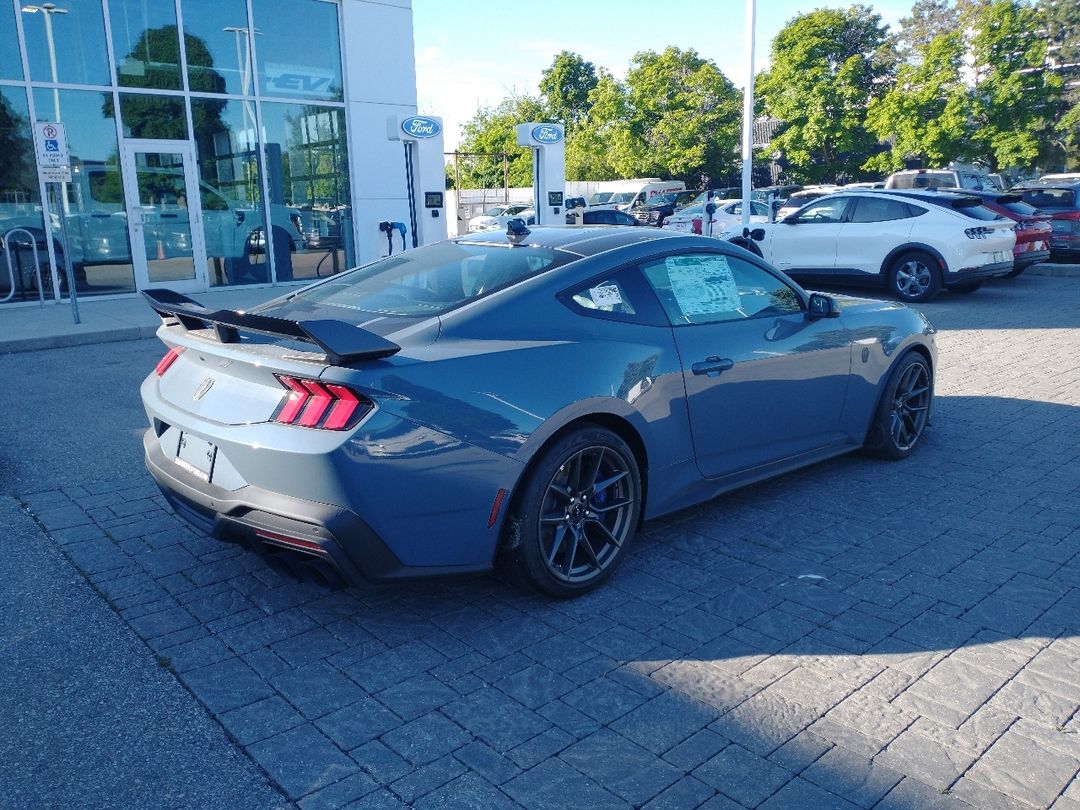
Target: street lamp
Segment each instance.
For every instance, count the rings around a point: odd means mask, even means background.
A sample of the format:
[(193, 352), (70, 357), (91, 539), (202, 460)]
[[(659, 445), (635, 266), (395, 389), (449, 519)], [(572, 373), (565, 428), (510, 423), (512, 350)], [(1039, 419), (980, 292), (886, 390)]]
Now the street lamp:
[(41, 12), (43, 16), (50, 62), (51, 78), (53, 84), (54, 120), (59, 122), (60, 118), (59, 91), (55, 86), (58, 82), (55, 47), (51, 18), (53, 14), (67, 14), (68, 10), (57, 7), (55, 3), (47, 2), (40, 5), (22, 5), (21, 12), (30, 14)]

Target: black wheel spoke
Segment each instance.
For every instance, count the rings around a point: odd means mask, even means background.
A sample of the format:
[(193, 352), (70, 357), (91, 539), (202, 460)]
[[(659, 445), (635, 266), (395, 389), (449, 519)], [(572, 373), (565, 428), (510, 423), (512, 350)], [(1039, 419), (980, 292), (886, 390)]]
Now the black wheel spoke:
[(586, 531), (582, 531), (580, 547), (584, 550), (589, 559), (598, 571), (601, 567), (601, 563)]
[(625, 498), (601, 504), (594, 504), (592, 507), (595, 512), (603, 514), (628, 506), (633, 502), (630, 498)]
[(558, 495), (568, 501), (571, 499), (572, 495), (568, 488), (553, 482), (549, 485), (548, 490)]
[(556, 529), (551, 549), (547, 557), (547, 562), (550, 567), (554, 567), (554, 562), (562, 543), (568, 529), (565, 523)]
[(550, 513), (541, 516), (540, 521), (543, 524), (558, 524), (565, 523), (566, 519), (565, 513)]
[(572, 542), (566, 555), (564, 560), (563, 571), (565, 577), (570, 579), (580, 543), (580, 533), (571, 527), (570, 532), (572, 538)]
[(598, 528), (601, 532), (605, 540), (613, 545), (617, 548), (621, 548), (621, 543), (608, 528), (604, 523), (596, 519), (589, 519), (587, 523)]
[(620, 481), (629, 474), (625, 471), (621, 471), (595, 484), (594, 491), (598, 494), (604, 491), (614, 484)]
[(605, 452), (604, 448), (599, 448), (599, 450), (595, 455), (595, 459), (589, 467), (587, 476), (585, 480), (581, 481), (580, 489), (586, 490), (595, 486), (604, 457)]

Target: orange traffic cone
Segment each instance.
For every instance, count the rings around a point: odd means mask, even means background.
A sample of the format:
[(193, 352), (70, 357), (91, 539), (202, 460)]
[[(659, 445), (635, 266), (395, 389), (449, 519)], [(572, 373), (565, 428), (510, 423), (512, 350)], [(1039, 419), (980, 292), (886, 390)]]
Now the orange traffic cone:
[(157, 240), (157, 259), (162, 260), (166, 258), (163, 243), (161, 240)]

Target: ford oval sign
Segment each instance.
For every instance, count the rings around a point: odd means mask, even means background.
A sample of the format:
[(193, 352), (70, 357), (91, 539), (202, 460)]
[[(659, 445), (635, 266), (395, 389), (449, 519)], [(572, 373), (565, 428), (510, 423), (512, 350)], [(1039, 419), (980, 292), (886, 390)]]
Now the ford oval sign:
[(562, 140), (562, 132), (556, 127), (549, 125), (538, 125), (532, 129), (531, 136), (536, 142), (544, 144), (555, 144)]
[(441, 124), (436, 120), (431, 118), (420, 116), (414, 116), (406, 119), (401, 123), (401, 129), (405, 134), (415, 138), (419, 138), (423, 139), (435, 137), (441, 133)]

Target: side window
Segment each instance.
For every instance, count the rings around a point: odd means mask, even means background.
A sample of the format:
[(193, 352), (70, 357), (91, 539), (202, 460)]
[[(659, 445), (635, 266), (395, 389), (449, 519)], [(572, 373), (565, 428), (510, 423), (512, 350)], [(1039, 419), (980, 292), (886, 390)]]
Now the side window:
[[(625, 268), (600, 279), (595, 279), (570, 289), (558, 296), (563, 303), (581, 314), (617, 320), (660, 322), (656, 306), (635, 268)], [(650, 308), (654, 313), (650, 319)]]
[(204, 211), (217, 211), (228, 210), (229, 206), (226, 200), (217, 192), (204, 185), (200, 184), (201, 200), (201, 204)]
[(883, 198), (861, 197), (854, 201), (855, 206), (849, 221), (853, 223), (873, 223), (910, 218), (915, 215), (910, 206), (903, 202)]
[(643, 265), (643, 271), (673, 325), (713, 323), (802, 312), (802, 299), (795, 290), (762, 268), (736, 257), (722, 254), (708, 253), (670, 256)]
[(843, 221), (845, 211), (848, 205), (848, 198), (834, 198), (828, 197), (812, 203), (802, 210), (796, 221), (800, 223), (838, 223)]

